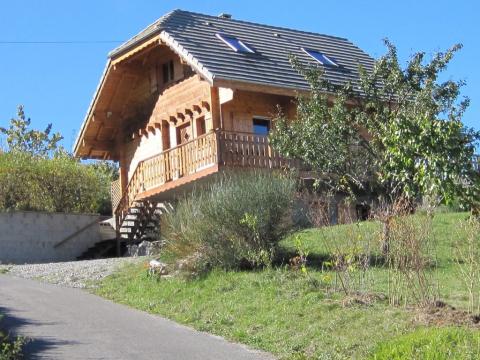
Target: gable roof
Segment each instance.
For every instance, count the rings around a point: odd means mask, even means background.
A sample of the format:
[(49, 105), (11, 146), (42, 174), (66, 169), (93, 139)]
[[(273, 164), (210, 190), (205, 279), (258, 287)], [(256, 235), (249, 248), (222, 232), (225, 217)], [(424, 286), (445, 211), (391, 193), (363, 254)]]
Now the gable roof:
[[(109, 58), (117, 57), (148, 38), (160, 35), (161, 39), (213, 84), (221, 80), (242, 82), (286, 88), (299, 89), (309, 89), (308, 83), (291, 65), (288, 57), (293, 54), (304, 65), (319, 65), (301, 49), (304, 48), (319, 51), (338, 62), (339, 67), (323, 67), (326, 79), (335, 84), (340, 84), (350, 81), (354, 83), (359, 79), (358, 68), (360, 64), (368, 71), (373, 68), (375, 60), (345, 38), (319, 34), (207, 15), (180, 10), (175, 10), (165, 15), (110, 53)], [(254, 54), (239, 53), (232, 50), (217, 37), (218, 33), (234, 36), (255, 50)]]

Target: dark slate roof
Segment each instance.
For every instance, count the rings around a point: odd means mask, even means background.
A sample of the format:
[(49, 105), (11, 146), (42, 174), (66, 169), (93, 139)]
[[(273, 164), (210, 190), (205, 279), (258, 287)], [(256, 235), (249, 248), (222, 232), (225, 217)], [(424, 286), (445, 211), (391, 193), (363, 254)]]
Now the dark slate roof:
[[(373, 69), (374, 59), (345, 38), (289, 29), (178, 10), (174, 10), (160, 18), (137, 35), (110, 53), (110, 58), (118, 55), (134, 46), (140, 41), (159, 34), (164, 38), (170, 39), (169, 45), (182, 56), (194, 63), (206, 73), (212, 82), (221, 79), (299, 89), (306, 89), (308, 85), (302, 76), (294, 70), (289, 62), (289, 54), (295, 55), (302, 63), (321, 66), (301, 50), (302, 47), (319, 51), (334, 59), (341, 66), (337, 67), (324, 67), (326, 78), (336, 84), (358, 80), (358, 65), (363, 65), (367, 71)], [(215, 36), (218, 32), (233, 35), (255, 50), (255, 54), (236, 53)]]

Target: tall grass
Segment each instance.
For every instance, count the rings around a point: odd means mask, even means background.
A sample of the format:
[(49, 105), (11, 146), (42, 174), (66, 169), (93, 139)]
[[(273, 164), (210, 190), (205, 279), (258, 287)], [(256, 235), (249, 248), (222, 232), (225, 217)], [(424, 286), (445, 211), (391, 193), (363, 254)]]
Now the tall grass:
[(471, 360), (480, 358), (480, 334), (476, 330), (457, 328), (431, 328), (429, 329), (420, 329), (408, 334), (397, 337), (391, 340), (378, 345), (372, 354), (369, 359), (374, 360), (449, 360), (453, 359), (460, 360)]

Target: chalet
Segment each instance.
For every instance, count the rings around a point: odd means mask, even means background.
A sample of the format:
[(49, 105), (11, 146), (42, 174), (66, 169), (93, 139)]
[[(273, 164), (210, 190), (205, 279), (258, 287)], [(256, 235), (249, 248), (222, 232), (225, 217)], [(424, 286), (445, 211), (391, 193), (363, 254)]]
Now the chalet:
[[(358, 68), (360, 64), (368, 70), (373, 68), (374, 60), (348, 40), (343, 38), (235, 20), (229, 15), (212, 16), (179, 10), (174, 10), (159, 19), (109, 54), (106, 67), (87, 113), (74, 147), (75, 156), (83, 158), (115, 160), (119, 162), (120, 178), (112, 187), (113, 202), (116, 222), (124, 227), (134, 210), (143, 212), (142, 218), (147, 219), (152, 216), (157, 203), (171, 199), (177, 194), (227, 168), (262, 168), (273, 169), (293, 165), (293, 160), (283, 159), (269, 147), (267, 139), (271, 118), (279, 106), (287, 116), (294, 118), (296, 110), (292, 100), (297, 91), (308, 90), (308, 85), (302, 76), (290, 66), (289, 56), (293, 55), (306, 65), (316, 65), (323, 68), (326, 78), (333, 83), (357, 82), (359, 78)], [(142, 235), (142, 226), (138, 221), (122, 236), (130, 241)]]

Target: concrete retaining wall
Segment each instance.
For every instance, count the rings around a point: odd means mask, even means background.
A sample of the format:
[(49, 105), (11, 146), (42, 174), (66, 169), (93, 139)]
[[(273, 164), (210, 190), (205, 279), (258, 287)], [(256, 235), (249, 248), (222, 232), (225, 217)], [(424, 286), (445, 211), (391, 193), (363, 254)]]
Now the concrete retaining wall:
[(86, 250), (97, 242), (101, 240), (100, 227), (98, 223), (99, 215), (53, 213), (31, 212), (0, 212), (0, 263), (14, 263), (12, 264), (53, 262), (74, 260)]

